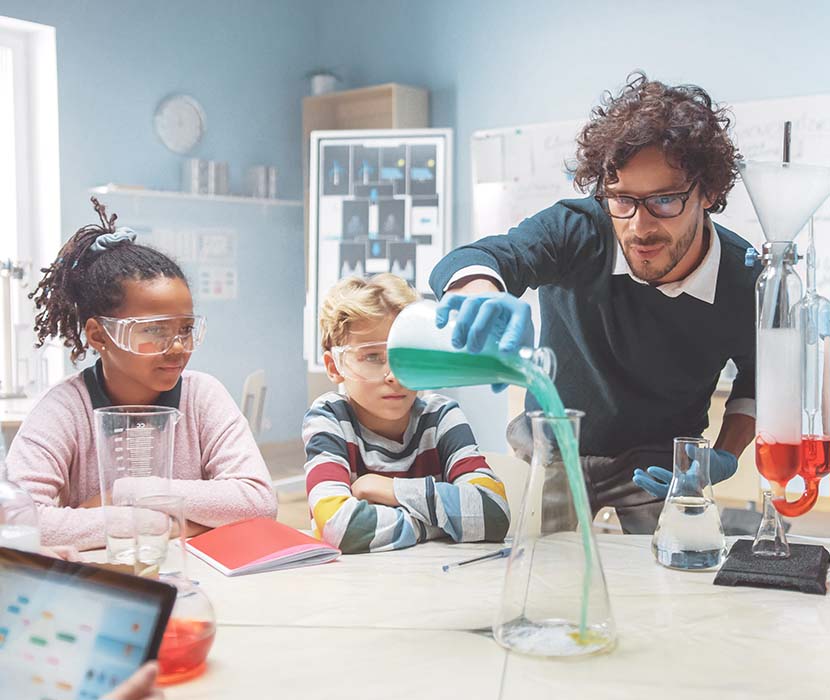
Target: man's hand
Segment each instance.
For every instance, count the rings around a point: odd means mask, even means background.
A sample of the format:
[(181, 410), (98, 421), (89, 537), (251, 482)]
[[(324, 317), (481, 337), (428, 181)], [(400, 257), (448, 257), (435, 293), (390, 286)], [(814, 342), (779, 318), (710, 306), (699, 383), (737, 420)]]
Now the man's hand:
[[(439, 329), (445, 327), (449, 321), (450, 311), (458, 310), (451, 342), (456, 349), (466, 348), (471, 353), (480, 353), (490, 339), (497, 343), (499, 351), (507, 353), (514, 353), (521, 347), (533, 346), (534, 334), (530, 309), (528, 304), (506, 293), (489, 293), (470, 295), (448, 294), (444, 296), (436, 311), (436, 324)], [(492, 384), (492, 390), (498, 393), (506, 388), (506, 384)]]
[(634, 472), (632, 480), (637, 486), (658, 499), (664, 500), (668, 493), (668, 488), (672, 478), (672, 472), (663, 468), (656, 466), (649, 466), (646, 471), (638, 468)]
[(164, 695), (161, 690), (153, 689), (158, 672), (158, 666), (156, 662), (147, 662), (128, 679), (107, 696), (105, 696), (105, 700), (164, 700)]
[(390, 506), (395, 507), (400, 505), (394, 493), (393, 482), (393, 478), (387, 477), (377, 474), (365, 474), (353, 482), (351, 486), (352, 495), (361, 500), (365, 500), (373, 504)]
[(477, 353), (482, 351), (489, 339), (495, 341), (500, 352), (511, 353), (516, 352), (519, 348), (533, 345), (534, 335), (530, 308), (528, 304), (507, 293), (489, 293), (469, 296), (449, 294), (443, 298), (436, 311), (436, 324), (439, 329), (447, 325), (451, 310), (458, 310), (452, 337), (452, 344), (457, 349), (465, 348), (468, 352)]
[[(651, 465), (646, 471), (639, 469), (635, 470), (632, 480), (636, 485), (652, 495), (660, 499), (665, 499), (668, 493), (668, 489), (672, 478), (672, 472), (663, 468)], [(711, 484), (716, 484), (733, 476), (737, 469), (738, 465), (737, 457), (728, 451), (719, 449), (710, 449), (709, 460), (709, 471)], [(698, 463), (694, 461), (686, 474), (692, 477), (697, 474)]]
[(722, 449), (712, 449), (710, 452), (709, 464), (711, 483), (715, 484), (725, 480), (731, 477), (736, 473), (738, 466), (738, 460), (736, 456), (730, 452)]

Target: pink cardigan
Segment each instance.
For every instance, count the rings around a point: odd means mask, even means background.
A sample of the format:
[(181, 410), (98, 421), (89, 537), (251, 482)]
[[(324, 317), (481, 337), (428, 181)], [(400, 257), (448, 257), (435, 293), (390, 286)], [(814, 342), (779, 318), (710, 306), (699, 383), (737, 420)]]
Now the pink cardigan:
[[(38, 505), (42, 544), (48, 545), (72, 544), (81, 550), (105, 546), (103, 508), (79, 508), (80, 504), (100, 493), (92, 403), (81, 372), (52, 388), (32, 409), (11, 444), (7, 459), (8, 478), (28, 491)], [(179, 409), (183, 414), (175, 429), (172, 492), (185, 498), (185, 518), (203, 525), (213, 527), (256, 516), (275, 517), (277, 505), (268, 470), (243, 415), (221, 383), (210, 375), (186, 370), (183, 374)]]

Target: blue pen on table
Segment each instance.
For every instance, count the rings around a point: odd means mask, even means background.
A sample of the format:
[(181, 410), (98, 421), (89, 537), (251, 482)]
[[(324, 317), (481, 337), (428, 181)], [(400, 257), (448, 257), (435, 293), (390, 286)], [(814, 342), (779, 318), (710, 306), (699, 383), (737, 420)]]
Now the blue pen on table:
[(461, 567), (480, 562), (506, 557), (510, 555), (512, 547), (508, 546), (496, 551), (476, 557), (458, 562), (442, 565), (442, 570), (446, 572), (455, 567)]

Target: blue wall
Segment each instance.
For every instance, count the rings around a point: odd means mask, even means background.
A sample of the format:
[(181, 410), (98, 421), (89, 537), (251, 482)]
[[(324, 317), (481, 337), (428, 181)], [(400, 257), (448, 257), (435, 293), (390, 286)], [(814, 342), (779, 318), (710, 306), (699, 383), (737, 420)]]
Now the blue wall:
[(153, 113), (158, 102), (169, 93), (184, 92), (193, 95), (205, 108), (208, 132), (192, 156), (230, 162), (233, 189), (240, 190), (245, 167), (265, 162), (280, 167), (281, 197), (299, 198), (301, 194), (300, 157), (301, 99), (306, 89), (305, 73), (314, 66), (314, 20), (309, 4), (288, 0), (116, 0), (0, 0), (0, 15), (56, 26), (58, 67), (63, 228), (65, 236), (93, 219), (87, 191), (92, 186), (113, 182), (179, 190), (182, 158), (166, 149), (153, 132)]
[[(652, 77), (671, 83), (692, 82), (704, 86), (717, 101), (739, 101), (830, 92), (830, 4), (822, 0), (783, 3), (778, 0), (695, 0), (691, 2), (595, 0), (591, 3), (557, 0), (320, 0), (321, 62), (336, 67), (353, 86), (392, 81), (424, 86), (431, 91), (432, 126), (455, 128), (454, 243), (459, 244), (473, 239), (471, 185), (470, 138), (474, 130), (530, 123), (586, 118), (605, 89), (617, 90), (631, 70), (643, 69)], [(457, 395), (483, 448), (503, 451), (508, 409), (506, 399), (478, 389), (465, 390)]]
[[(0, 14), (56, 27), (60, 122), (62, 225), (63, 238), (96, 218), (89, 202), (89, 187), (110, 182), (179, 190), (182, 157), (168, 151), (153, 133), (153, 112), (165, 95), (181, 91), (192, 95), (202, 104), (207, 116), (207, 133), (192, 155), (230, 162), (233, 190), (241, 191), (243, 170), (250, 164), (269, 163), (280, 168), (280, 197), (299, 199), (302, 192), (300, 168), (301, 100), (308, 86), (304, 74), (314, 66), (314, 5), (293, 1), (211, 0), (0, 0)], [(239, 300), (198, 302), (196, 308), (210, 319), (206, 344), (194, 355), (190, 366), (216, 375), (237, 400), (247, 372), (265, 367), (270, 388), (265, 414), (271, 425), (261, 436), (262, 441), (298, 439), (306, 397), (302, 342), (302, 309), (304, 295), (302, 210), (291, 208), (111, 196), (103, 198), (124, 224), (177, 230), (222, 227), (238, 230)]]
[(551, 0), (320, 0), (322, 63), (338, 67), (353, 86), (390, 81), (426, 86), (432, 96), (432, 126), (456, 129), (455, 208), (456, 242), (466, 242), (472, 237), (470, 139), (473, 130), (529, 123), (586, 118), (604, 89), (620, 87), (629, 71), (643, 68), (652, 77), (669, 82), (693, 82), (704, 86), (717, 101), (736, 101), (830, 92), (830, 3), (820, 0), (785, 3), (775, 0), (698, 0), (682, 3), (653, 0), (595, 0), (591, 3)]
[[(301, 97), (306, 93), (305, 72), (317, 66), (336, 68), (352, 87), (390, 81), (425, 86), (431, 93), (432, 126), (455, 128), (455, 241), (462, 244), (472, 238), (470, 138), (475, 129), (586, 117), (604, 89), (619, 87), (628, 72), (641, 67), (653, 77), (670, 82), (696, 82), (706, 87), (717, 101), (736, 101), (830, 92), (830, 4), (820, 0), (786, 4), (771, 0), (698, 0), (684, 3), (596, 0), (590, 4), (547, 0), (199, 0), (0, 0), (0, 14), (52, 25), (57, 29), (60, 108), (63, 234), (91, 221), (87, 189), (109, 181), (177, 189), (181, 158), (168, 152), (153, 134), (152, 113), (160, 98), (177, 91), (193, 94), (205, 108), (209, 130), (194, 155), (231, 162), (233, 189), (241, 188), (240, 175), (249, 164), (267, 162), (280, 167), (282, 196), (301, 196), (300, 166)], [(467, 402), (479, 435), (500, 435), (507, 414), (504, 400), (485, 397)], [(238, 308), (240, 328), (254, 328), (267, 308)], [(221, 355), (227, 344), (223, 324), (211, 326), (210, 341)], [(260, 272), (254, 261), (241, 260), (240, 278), (254, 280)], [(274, 300), (274, 315), (296, 320), (286, 306), (293, 298)], [(227, 371), (229, 388), (236, 393), (236, 370), (200, 365), (220, 375)]]

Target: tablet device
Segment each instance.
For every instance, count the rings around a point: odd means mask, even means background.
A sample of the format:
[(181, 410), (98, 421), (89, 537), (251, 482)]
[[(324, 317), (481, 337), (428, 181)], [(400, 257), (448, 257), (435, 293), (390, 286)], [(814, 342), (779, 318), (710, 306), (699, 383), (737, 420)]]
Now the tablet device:
[(3, 698), (48, 698), (52, 700), (94, 700), (108, 694), (148, 659), (155, 658), (176, 596), (176, 589), (163, 583), (45, 556), (0, 547), (0, 682)]

